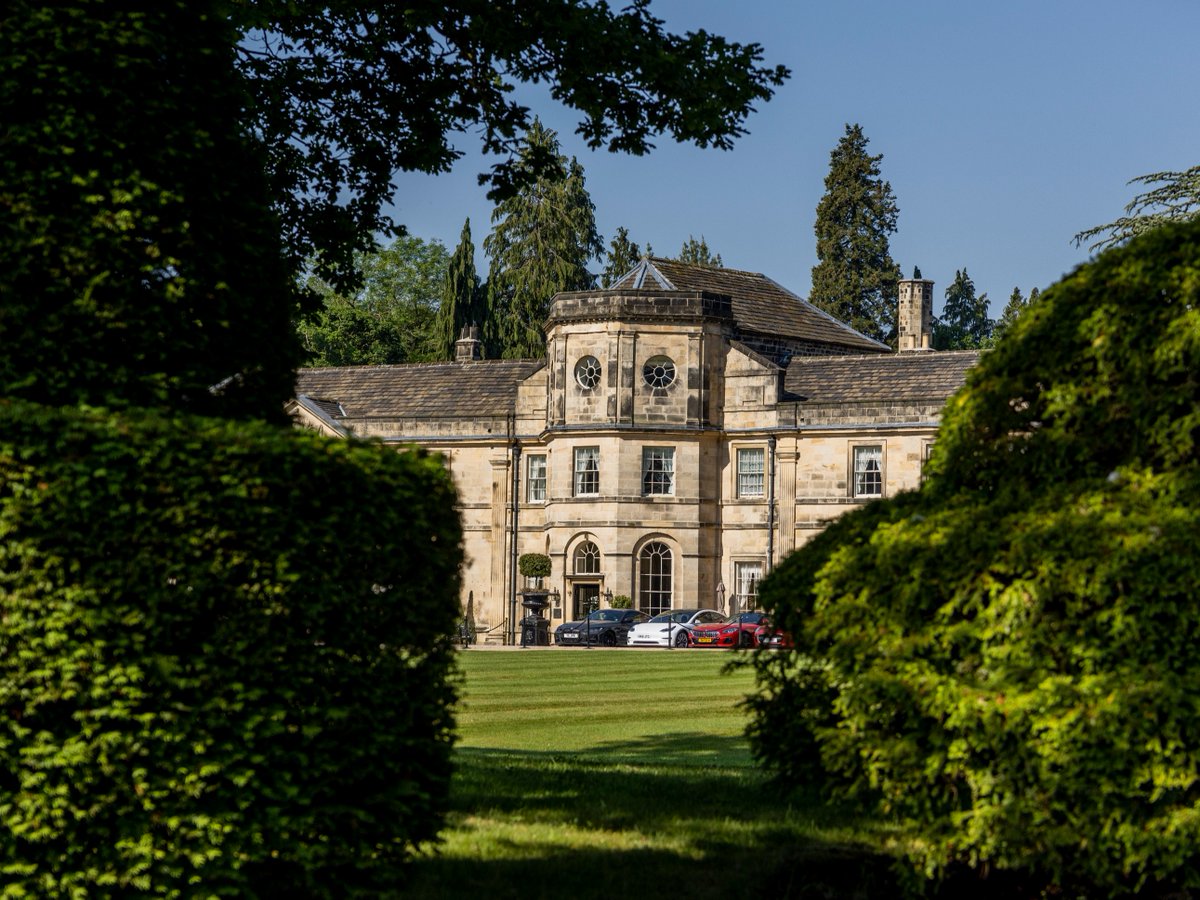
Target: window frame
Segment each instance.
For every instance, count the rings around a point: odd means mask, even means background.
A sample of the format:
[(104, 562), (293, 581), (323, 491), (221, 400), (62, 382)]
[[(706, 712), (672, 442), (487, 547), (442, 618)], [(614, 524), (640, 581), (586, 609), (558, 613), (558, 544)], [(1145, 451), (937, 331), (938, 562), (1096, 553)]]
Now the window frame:
[[(766, 491), (766, 447), (742, 447), (736, 449), (735, 460), (735, 497), (739, 499), (761, 499), (765, 497)], [(759, 466), (757, 473), (743, 468), (743, 459), (748, 459), (757, 454)], [(746, 489), (746, 480), (755, 476), (758, 480), (758, 488), (755, 493)]]
[[(600, 472), (599, 468), (600, 450), (598, 446), (573, 447), (572, 489), (574, 497), (594, 497), (600, 495)], [(594, 464), (590, 471), (586, 466), (589, 460)], [(586, 490), (585, 487), (594, 487), (594, 490)]]
[[(652, 616), (670, 610), (673, 605), (673, 571), (674, 553), (670, 546), (663, 540), (649, 540), (638, 552), (638, 608)], [(648, 598), (652, 598), (657, 602), (650, 604)]]
[[(592, 541), (585, 540), (576, 546), (572, 554), (572, 562), (573, 576), (596, 576), (602, 574), (601, 565), (601, 556), (598, 546)], [(591, 564), (581, 568), (581, 561)]]
[[(547, 499), (548, 475), (548, 460), (546, 454), (539, 453), (526, 455), (526, 503), (533, 504), (544, 504)], [(540, 462), (540, 476), (535, 476), (534, 471), (535, 461)], [(540, 483), (540, 496), (534, 496), (534, 487)]]
[[(675, 496), (675, 447), (648, 446), (642, 448), (642, 497), (658, 496)], [(665, 461), (669, 463), (668, 467), (653, 467), (652, 462), (657, 458), (659, 462)]]
[[(850, 452), (850, 494), (852, 498), (866, 500), (882, 498), (885, 494), (885, 481), (886, 445), (882, 442), (864, 442), (851, 445)], [(878, 485), (878, 491), (871, 494), (860, 488), (860, 475)], [(860, 470), (859, 464), (860, 456), (864, 457), (871, 451), (878, 452), (875, 460), (867, 459), (867, 465)], [(877, 462), (877, 467), (873, 473), (869, 466), (872, 461)]]

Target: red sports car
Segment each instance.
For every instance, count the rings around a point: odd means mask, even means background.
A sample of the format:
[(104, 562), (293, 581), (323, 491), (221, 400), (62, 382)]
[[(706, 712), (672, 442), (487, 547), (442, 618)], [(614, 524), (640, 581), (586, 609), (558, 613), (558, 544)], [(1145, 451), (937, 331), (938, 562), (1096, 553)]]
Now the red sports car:
[(741, 612), (725, 622), (697, 626), (693, 628), (691, 634), (693, 646), (700, 647), (749, 648), (757, 645), (757, 634), (762, 630), (771, 631), (769, 618), (760, 611)]

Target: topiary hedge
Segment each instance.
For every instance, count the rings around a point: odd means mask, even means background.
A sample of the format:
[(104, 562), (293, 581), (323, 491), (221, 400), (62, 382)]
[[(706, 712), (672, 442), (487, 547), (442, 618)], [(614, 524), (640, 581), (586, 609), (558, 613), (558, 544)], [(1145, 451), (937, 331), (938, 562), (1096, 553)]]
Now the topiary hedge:
[(1200, 376), (1200, 223), (1155, 231), (1086, 265), (1046, 292), (970, 376), (967, 388), (949, 403), (923, 490), (876, 503), (841, 519), (776, 569), (760, 588), (763, 603), (798, 643), (798, 654), (757, 654), (760, 693), (752, 699), (754, 752), (788, 783), (825, 783), (842, 803), (852, 798), (894, 819), (899, 849), (924, 878), (962, 871), (1013, 873), (1027, 885), (1066, 897), (1200, 890), (1200, 533)]
[(438, 460), (261, 424), (129, 411), (51, 409), (28, 403), (0, 400), (0, 762), (0, 882), (5, 896), (88, 897), (112, 896), (369, 897), (397, 890), (402, 862), (439, 831), (451, 769), (451, 636), (459, 614), (460, 533), (452, 485)]

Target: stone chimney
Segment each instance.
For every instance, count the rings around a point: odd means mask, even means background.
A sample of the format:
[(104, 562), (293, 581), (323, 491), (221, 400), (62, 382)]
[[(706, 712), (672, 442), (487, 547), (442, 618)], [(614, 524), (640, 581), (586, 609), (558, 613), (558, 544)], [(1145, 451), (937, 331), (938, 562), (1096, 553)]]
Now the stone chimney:
[(931, 349), (932, 325), (933, 281), (922, 278), (919, 268), (914, 268), (913, 278), (899, 280), (898, 343), (898, 352), (927, 351)]
[(479, 337), (479, 328), (476, 324), (463, 327), (460, 338), (455, 343), (455, 361), (461, 362), (470, 361), (476, 361), (481, 359), (481, 341)]

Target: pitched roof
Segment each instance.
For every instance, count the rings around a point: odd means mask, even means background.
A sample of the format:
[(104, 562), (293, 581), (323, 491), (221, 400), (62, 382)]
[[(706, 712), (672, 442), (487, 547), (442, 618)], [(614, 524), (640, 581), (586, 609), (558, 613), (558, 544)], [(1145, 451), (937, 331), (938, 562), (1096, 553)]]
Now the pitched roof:
[(826, 357), (794, 357), (789, 364), (784, 377), (784, 390), (795, 399), (817, 403), (893, 402), (945, 400), (965, 384), (968, 370), (978, 363), (981, 351), (958, 351), (954, 352), (919, 352), (885, 355)]
[[(513, 412), (519, 383), (544, 365), (543, 360), (480, 360), (476, 361), (379, 366), (364, 366), (300, 369), (297, 374), (296, 393), (318, 403), (338, 419), (380, 418), (385, 419), (460, 417), (492, 417)], [(333, 411), (332, 403), (341, 407), (340, 415)]]
[(888, 346), (854, 330), (762, 274), (733, 269), (708, 267), (655, 257), (642, 259), (637, 266), (608, 289), (701, 291), (730, 296), (734, 317), (740, 331), (841, 346), (850, 351), (888, 352)]

